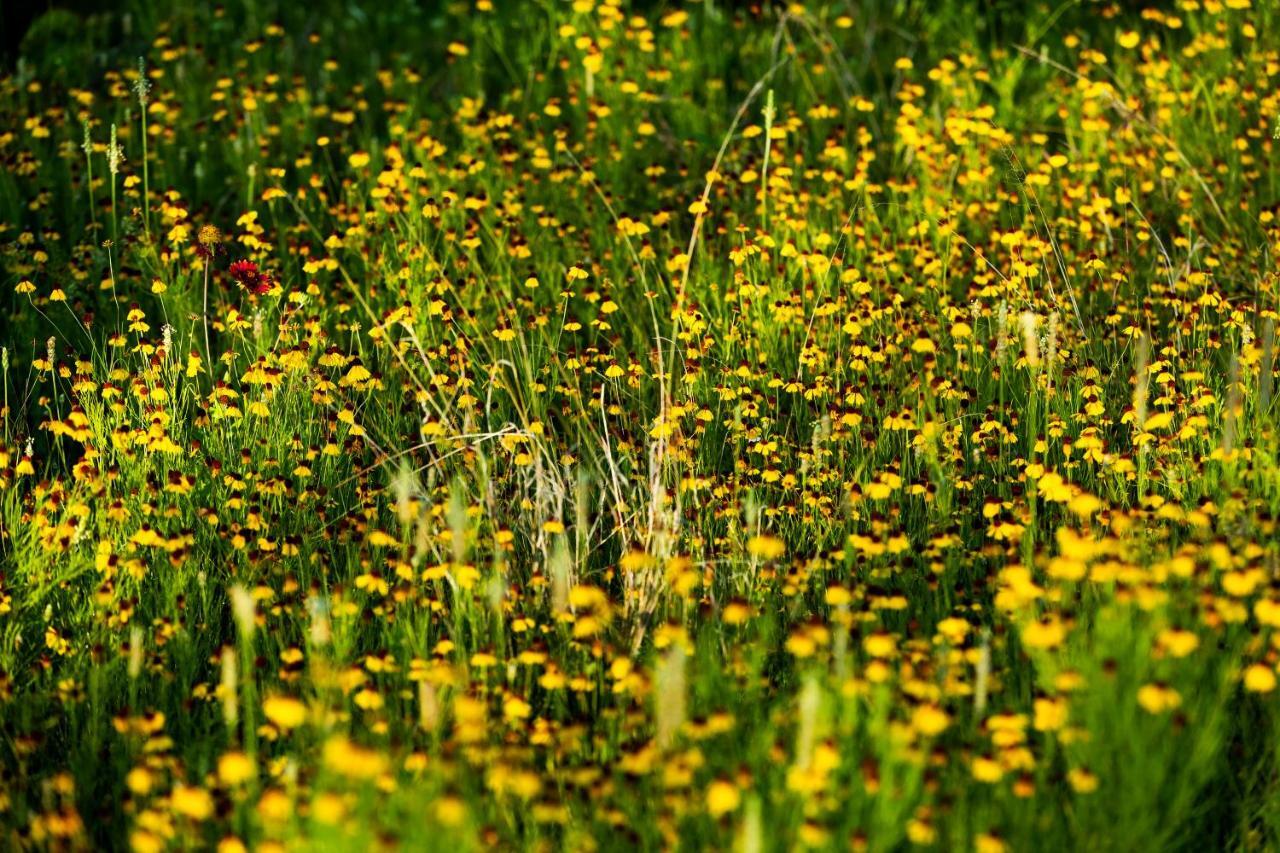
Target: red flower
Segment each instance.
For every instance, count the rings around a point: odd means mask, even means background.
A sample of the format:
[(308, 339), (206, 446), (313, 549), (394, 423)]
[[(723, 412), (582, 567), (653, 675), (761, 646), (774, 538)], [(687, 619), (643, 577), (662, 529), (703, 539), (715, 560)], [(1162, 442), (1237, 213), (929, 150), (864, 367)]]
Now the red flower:
[(273, 279), (269, 273), (261, 272), (255, 262), (244, 260), (240, 260), (232, 263), (229, 268), (229, 273), (234, 280), (251, 292), (258, 295), (266, 294), (273, 287)]

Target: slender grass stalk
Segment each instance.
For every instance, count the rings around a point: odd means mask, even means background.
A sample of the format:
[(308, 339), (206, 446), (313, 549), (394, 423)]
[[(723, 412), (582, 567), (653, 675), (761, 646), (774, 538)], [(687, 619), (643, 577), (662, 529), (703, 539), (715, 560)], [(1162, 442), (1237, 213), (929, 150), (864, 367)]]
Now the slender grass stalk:
[(768, 232), (768, 198), (769, 194), (768, 177), (772, 144), (772, 129), (776, 114), (774, 103), (774, 91), (771, 87), (767, 93), (765, 106), (763, 110), (765, 144), (761, 177), (762, 231)]
[(110, 129), (110, 140), (107, 151), (108, 169), (110, 176), (111, 210), (112, 214), (112, 239), (114, 244), (119, 245), (119, 232), (117, 204), (116, 178), (119, 172), (120, 164), (125, 160), (124, 149), (118, 144), (117, 127), (113, 122)]
[(146, 70), (145, 60), (139, 56), (138, 63), (138, 77), (135, 83), (135, 93), (140, 107), (141, 129), (143, 189), (144, 213), (144, 230), (150, 238), (150, 206), (148, 140), (148, 113), (149, 93), (151, 86)]
[[(240, 728), (243, 749), (252, 761), (256, 756), (257, 746), (256, 714), (257, 698), (253, 669), (257, 612), (256, 605), (250, 592), (239, 584), (230, 588), (229, 595), (233, 618), (236, 626), (239, 656), (239, 670), (243, 675), (240, 700), (243, 717)], [(224, 673), (227, 665), (224, 659)]]
[(206, 362), (212, 378), (214, 371), (209, 330), (209, 283), (211, 259), (206, 258), (203, 267), (202, 306), (201, 316)]
[(5, 441), (7, 445), (10, 438), (9, 432), (10, 428), (9, 424), (11, 415), (9, 399), (9, 375), (10, 359), (8, 346), (1, 346), (0, 351), (0, 370), (1, 374), (0, 381), (3, 385), (4, 403), (3, 421)]
[[(1149, 388), (1148, 366), (1150, 355), (1150, 343), (1148, 335), (1144, 333), (1139, 340), (1135, 353), (1132, 403), (1135, 421), (1133, 429), (1136, 434), (1142, 432), (1147, 419)], [(1140, 506), (1145, 496), (1147, 472), (1149, 461), (1145, 444), (1137, 448), (1137, 472), (1136, 497)]]
[(1264, 325), (1262, 341), (1262, 353), (1260, 369), (1259, 397), (1256, 412), (1259, 419), (1265, 421), (1270, 412), (1273, 389), (1273, 374), (1275, 363), (1275, 320), (1269, 317)]
[(83, 123), (83, 139), (81, 148), (85, 156), (86, 170), (86, 187), (89, 200), (89, 211), (91, 224), (96, 232), (96, 202), (94, 197), (93, 180), (93, 143), (92, 143), (90, 122), (86, 119)]

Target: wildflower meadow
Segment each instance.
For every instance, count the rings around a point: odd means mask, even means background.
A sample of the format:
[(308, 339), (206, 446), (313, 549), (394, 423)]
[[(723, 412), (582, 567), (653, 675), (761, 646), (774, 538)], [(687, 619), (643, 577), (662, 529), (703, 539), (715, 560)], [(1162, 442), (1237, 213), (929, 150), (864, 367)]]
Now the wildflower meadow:
[(813, 0), (805, 3), (629, 0), (106, 0), (8, 5), (0, 88), (0, 850), (56, 851), (637, 850), (1260, 851), (1280, 849), (1280, 448), (1276, 329), (1280, 306), (1280, 5), (1270, 0)]

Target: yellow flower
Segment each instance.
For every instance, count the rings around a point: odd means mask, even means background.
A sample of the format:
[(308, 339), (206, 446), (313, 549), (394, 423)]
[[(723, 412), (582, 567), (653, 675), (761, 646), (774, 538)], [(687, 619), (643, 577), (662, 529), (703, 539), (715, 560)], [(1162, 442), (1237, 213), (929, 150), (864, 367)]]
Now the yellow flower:
[(435, 816), (440, 823), (447, 827), (455, 827), (460, 825), (466, 817), (466, 809), (461, 800), (454, 796), (450, 795), (439, 799), (435, 805)]
[(1037, 490), (1040, 496), (1052, 502), (1065, 502), (1071, 498), (1071, 488), (1060, 474), (1051, 471), (1044, 474), (1038, 481)]
[(369, 688), (365, 688), (356, 694), (354, 700), (357, 706), (365, 710), (377, 710), (384, 706), (384, 699), (377, 691)]
[(1097, 512), (1102, 506), (1102, 502), (1095, 496), (1085, 492), (1082, 492), (1069, 501), (1068, 507), (1074, 514), (1083, 519), (1089, 518)]
[(1158, 684), (1148, 684), (1139, 689), (1137, 697), (1140, 706), (1150, 714), (1159, 714), (1178, 708), (1181, 703), (1181, 695), (1175, 690), (1167, 686)]
[(255, 771), (254, 764), (243, 752), (235, 751), (226, 753), (219, 758), (218, 765), (218, 775), (221, 782), (225, 785), (231, 787), (238, 786), (252, 777)]
[(737, 787), (729, 781), (719, 779), (712, 782), (707, 791), (707, 809), (711, 816), (717, 818), (737, 809), (741, 801), (741, 796)]
[(503, 709), (504, 717), (511, 722), (515, 722), (526, 719), (531, 715), (532, 708), (523, 698), (513, 695), (507, 697), (504, 702)]
[(327, 767), (343, 776), (361, 779), (371, 779), (385, 773), (388, 767), (388, 760), (382, 753), (361, 747), (338, 735), (326, 742), (323, 751), (323, 760)]
[(147, 795), (152, 790), (152, 775), (148, 769), (141, 767), (135, 767), (126, 775), (126, 784), (130, 791), (136, 795), (141, 796)]
[(332, 793), (319, 794), (312, 802), (311, 815), (316, 821), (328, 825), (336, 825), (345, 817), (347, 809), (341, 797)]
[(785, 545), (780, 539), (767, 535), (759, 535), (751, 538), (746, 545), (751, 555), (764, 559), (775, 559), (781, 557), (785, 552)]
[(1066, 628), (1057, 618), (1048, 618), (1030, 623), (1022, 628), (1021, 637), (1024, 646), (1035, 649), (1052, 649), (1061, 645), (1066, 636)]
[(1068, 780), (1074, 790), (1078, 793), (1086, 794), (1095, 791), (1099, 784), (1098, 777), (1086, 769), (1082, 768), (1074, 768), (1068, 772)]
[(306, 717), (306, 706), (296, 698), (282, 695), (274, 695), (266, 699), (263, 703), (263, 711), (268, 720), (278, 727), (287, 730), (295, 728), (302, 724)]
[(397, 539), (384, 531), (378, 529), (374, 529), (368, 533), (367, 538), (368, 543), (374, 547), (389, 547), (397, 544)]
[(1182, 629), (1167, 629), (1160, 634), (1157, 641), (1160, 648), (1173, 657), (1178, 658), (1186, 657), (1198, 648), (1200, 641), (1198, 636), (1193, 632)]
[(1055, 731), (1062, 728), (1066, 722), (1068, 714), (1068, 705), (1062, 698), (1045, 698), (1035, 698), (1034, 705), (1033, 727), (1038, 731)]
[(1004, 841), (996, 835), (992, 833), (982, 833), (975, 838), (974, 845), (974, 849), (979, 853), (1004, 853), (1008, 848)]
[(864, 637), (862, 644), (865, 651), (874, 658), (889, 658), (896, 652), (896, 641), (893, 635), (883, 632), (877, 632)]
[(937, 832), (935, 827), (927, 821), (919, 819), (913, 819), (907, 825), (907, 834), (908, 838), (912, 843), (923, 846), (932, 845), (935, 841), (937, 837)]
[(911, 724), (914, 729), (926, 737), (932, 737), (941, 733), (949, 726), (950, 720), (949, 715), (942, 709), (935, 704), (918, 705), (912, 713)]
[(998, 761), (988, 756), (976, 756), (971, 763), (971, 772), (974, 779), (980, 782), (989, 783), (998, 782), (1003, 776), (1003, 770)]
[(1245, 670), (1243, 677), (1244, 686), (1247, 691), (1259, 693), (1270, 693), (1276, 688), (1277, 680), (1275, 671), (1270, 667), (1262, 663), (1254, 663)]
[(130, 835), (130, 843), (133, 853), (160, 853), (164, 850), (166, 845), (162, 838), (151, 832), (144, 830), (137, 830)]
[(173, 810), (177, 813), (197, 821), (203, 820), (209, 817), (213, 811), (213, 800), (209, 792), (201, 788), (179, 784), (174, 788), (170, 799)]
[(265, 823), (282, 823), (290, 818), (293, 812), (293, 805), (288, 795), (277, 788), (273, 788), (264, 792), (258, 803), (257, 810), (260, 817)]

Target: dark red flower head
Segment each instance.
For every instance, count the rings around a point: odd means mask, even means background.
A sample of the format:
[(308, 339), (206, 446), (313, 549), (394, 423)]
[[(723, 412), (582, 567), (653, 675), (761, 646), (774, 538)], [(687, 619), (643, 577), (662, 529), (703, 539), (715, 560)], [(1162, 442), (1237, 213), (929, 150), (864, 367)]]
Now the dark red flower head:
[(232, 263), (229, 268), (229, 273), (234, 280), (251, 292), (258, 295), (267, 294), (273, 285), (273, 279), (269, 273), (261, 272), (255, 262), (244, 260), (240, 260)]

